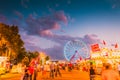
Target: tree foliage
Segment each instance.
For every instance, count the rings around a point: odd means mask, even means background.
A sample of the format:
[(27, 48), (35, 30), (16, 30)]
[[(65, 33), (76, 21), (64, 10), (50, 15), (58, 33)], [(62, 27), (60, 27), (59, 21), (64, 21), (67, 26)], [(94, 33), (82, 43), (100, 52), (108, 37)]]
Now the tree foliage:
[(37, 51), (33, 51), (35, 52), (28, 51), (26, 55), (29, 59), (30, 61), (34, 58), (37, 58), (39, 56), (39, 52)]
[[(21, 38), (20, 33), (19, 35), (19, 30), (18, 26), (16, 26), (12, 25), (12, 26), (1, 23), (0, 24), (0, 41), (1, 43), (1, 39), (5, 39), (6, 43), (4, 44), (2, 44), (2, 48), (0, 48), (0, 56), (5, 53), (6, 50), (11, 50), (12, 52), (13, 53), (9, 56), (12, 61), (21, 62), (21, 61), (27, 63), (29, 63), (27, 61), (31, 62), (29, 61), (32, 60), (34, 58), (35, 58), (39, 56), (39, 52), (37, 51), (32, 52), (30, 51), (27, 52), (25, 48), (24, 47), (24, 43), (22, 39)], [(49, 56), (47, 56), (46, 59), (46, 61), (49, 60)], [(26, 58), (30, 59), (26, 61)]]
[(23, 42), (19, 33), (19, 31), (18, 27), (13, 25), (11, 26), (4, 24), (0, 23), (0, 33), (1, 37), (5, 39), (7, 42), (6, 41), (7, 48), (9, 48), (13, 51), (14, 51), (15, 55), (14, 56), (12, 52), (11, 58), (12, 56), (12, 58), (16, 58), (19, 62), (20, 60), (18, 59), (22, 59), (24, 57), (25, 53), (26, 52), (24, 47), (22, 46), (24, 46), (24, 42)]
[(46, 56), (45, 59), (47, 61), (51, 58), (48, 56)]

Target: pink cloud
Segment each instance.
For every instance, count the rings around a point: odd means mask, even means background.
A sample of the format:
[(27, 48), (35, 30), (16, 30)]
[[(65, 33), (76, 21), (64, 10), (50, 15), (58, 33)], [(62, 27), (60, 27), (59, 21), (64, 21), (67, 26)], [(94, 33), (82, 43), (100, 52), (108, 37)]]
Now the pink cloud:
[(62, 22), (66, 23), (68, 22), (67, 18), (64, 13), (63, 11), (59, 11), (54, 14), (55, 18), (57, 18), (57, 20), (64, 21)]
[(46, 31), (42, 31), (40, 32), (41, 36), (53, 36), (53, 33), (49, 30), (44, 30)]
[[(28, 34), (39, 35), (44, 35), (48, 36), (46, 35), (53, 34), (51, 31), (52, 30), (60, 30), (61, 27), (60, 22), (67, 23), (68, 22), (67, 18), (64, 13), (63, 11), (59, 11), (54, 13), (53, 14), (42, 17), (39, 17), (35, 18), (32, 14), (28, 16), (28, 18), (26, 20), (27, 27), (25, 28), (28, 33)], [(49, 34), (48, 33), (49, 30)]]
[(55, 24), (54, 22), (53, 29), (56, 30), (60, 29), (60, 25), (56, 22)]

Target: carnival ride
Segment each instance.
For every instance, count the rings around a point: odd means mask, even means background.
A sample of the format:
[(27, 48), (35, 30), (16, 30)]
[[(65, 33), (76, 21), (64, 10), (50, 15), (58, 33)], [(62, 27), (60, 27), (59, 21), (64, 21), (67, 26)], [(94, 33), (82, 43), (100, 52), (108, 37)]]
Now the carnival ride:
[(90, 54), (89, 55), (89, 50), (86, 44), (81, 40), (70, 40), (72, 41), (68, 41), (64, 47), (64, 55), (67, 60), (71, 62), (77, 62), (75, 61), (85, 59), (89, 58)]

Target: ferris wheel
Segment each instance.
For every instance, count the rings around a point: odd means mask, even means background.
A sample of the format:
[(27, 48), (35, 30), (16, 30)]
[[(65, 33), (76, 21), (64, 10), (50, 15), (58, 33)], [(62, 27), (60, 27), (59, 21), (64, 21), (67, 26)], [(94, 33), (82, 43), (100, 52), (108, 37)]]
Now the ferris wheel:
[(89, 56), (89, 50), (86, 44), (81, 40), (71, 40), (73, 41), (68, 41), (64, 47), (64, 54), (65, 58), (69, 61), (76, 62), (74, 61), (79, 60), (89, 58), (90, 54)]

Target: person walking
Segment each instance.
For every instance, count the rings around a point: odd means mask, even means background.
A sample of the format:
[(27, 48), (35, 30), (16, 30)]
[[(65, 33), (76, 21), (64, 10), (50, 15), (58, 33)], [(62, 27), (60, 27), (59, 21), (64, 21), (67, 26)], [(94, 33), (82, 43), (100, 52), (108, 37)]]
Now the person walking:
[(93, 69), (93, 66), (91, 66), (89, 71), (90, 73), (90, 80), (94, 80), (95, 76), (95, 69)]
[(61, 78), (61, 76), (60, 68), (59, 64), (56, 63), (55, 68), (55, 76), (56, 78), (58, 74)]
[(107, 63), (109, 64), (106, 64), (105, 69), (102, 73), (102, 80), (120, 80), (119, 77), (118, 71), (117, 73), (114, 69), (113, 71), (111, 64)]
[(21, 79), (19, 80), (23, 80), (25, 73), (26, 65), (22, 64), (21, 65), (21, 71), (20, 69)]
[(32, 79), (34, 75), (33, 76), (34, 72), (34, 66), (32, 65), (31, 64), (28, 68), (29, 72), (30, 80), (32, 80)]
[(38, 70), (37, 72), (37, 67), (35, 65), (34, 69), (34, 73), (33, 76), (34, 74), (33, 80), (37, 80)]
[(50, 78), (54, 78), (54, 68), (55, 70), (54, 66), (53, 61), (50, 65)]

